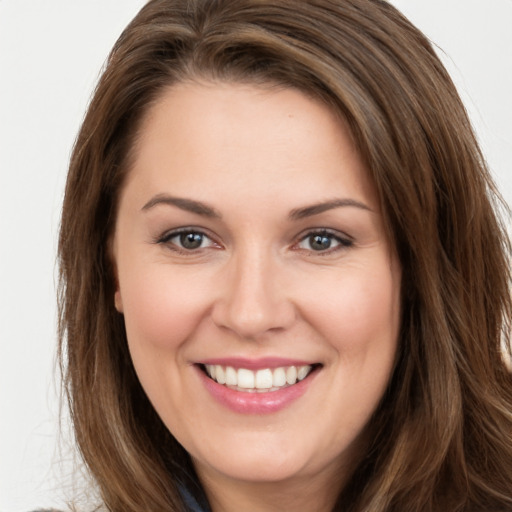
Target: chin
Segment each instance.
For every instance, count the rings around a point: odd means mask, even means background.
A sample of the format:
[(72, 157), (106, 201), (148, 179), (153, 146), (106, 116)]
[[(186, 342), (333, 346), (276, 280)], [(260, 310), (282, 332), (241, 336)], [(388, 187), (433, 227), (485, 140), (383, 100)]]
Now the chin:
[(271, 483), (277, 483), (303, 476), (304, 469), (307, 465), (305, 461), (300, 461), (295, 457), (280, 456), (276, 457), (271, 455), (265, 456), (257, 455), (250, 457), (245, 454), (241, 457), (227, 457), (220, 461), (210, 465), (213, 470), (231, 479), (248, 482), (260, 483), (264, 482)]
[[(275, 483), (304, 478), (310, 478), (314, 475), (338, 466), (340, 458), (324, 457), (320, 455), (321, 446), (316, 450), (304, 443), (299, 446), (293, 444), (292, 434), (287, 434), (285, 439), (261, 439), (261, 435), (252, 443), (243, 443), (243, 448), (235, 443), (231, 443), (222, 451), (217, 448), (214, 453), (210, 452), (200, 457), (193, 457), (194, 463), (199, 474), (212, 471), (225, 477), (242, 482), (265, 483)], [(287, 446), (286, 439), (292, 442)]]

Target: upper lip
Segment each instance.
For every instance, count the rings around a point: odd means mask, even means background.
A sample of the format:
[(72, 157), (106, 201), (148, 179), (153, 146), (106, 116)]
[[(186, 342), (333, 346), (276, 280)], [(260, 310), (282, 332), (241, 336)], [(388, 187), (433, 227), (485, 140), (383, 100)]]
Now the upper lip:
[(275, 368), (291, 366), (302, 366), (319, 364), (318, 362), (298, 359), (277, 357), (266, 357), (254, 359), (237, 357), (225, 357), (223, 358), (210, 358), (198, 361), (197, 364), (208, 365), (212, 365), (229, 366), (235, 368), (242, 368), (251, 370), (255, 370), (268, 368), (272, 369)]

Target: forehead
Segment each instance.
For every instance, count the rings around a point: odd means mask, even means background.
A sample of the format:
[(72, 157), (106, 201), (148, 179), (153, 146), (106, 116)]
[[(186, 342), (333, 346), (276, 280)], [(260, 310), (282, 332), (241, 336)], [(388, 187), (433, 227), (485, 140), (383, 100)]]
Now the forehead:
[(323, 103), (291, 88), (274, 88), (232, 83), (180, 83), (165, 90), (147, 113), (141, 124), (133, 154), (134, 158), (128, 181), (137, 180), (139, 187), (163, 187), (178, 189), (183, 186), (188, 192), (200, 195), (220, 183), (228, 184), (232, 188), (236, 185), (239, 192), (250, 190), (254, 193), (287, 194), (293, 189), (300, 201), (298, 186), (303, 188), (304, 202), (314, 192), (325, 197), (329, 188), (334, 195), (336, 188), (349, 189), (354, 195), (373, 196), (373, 188), (369, 181), (367, 171), (357, 151), (347, 124)]

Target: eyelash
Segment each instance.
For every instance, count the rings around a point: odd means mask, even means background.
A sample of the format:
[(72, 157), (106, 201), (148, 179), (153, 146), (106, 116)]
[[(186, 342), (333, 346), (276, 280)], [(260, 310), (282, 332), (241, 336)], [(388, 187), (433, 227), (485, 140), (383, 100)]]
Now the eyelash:
[(317, 256), (326, 256), (341, 250), (345, 250), (353, 246), (354, 242), (347, 236), (341, 236), (340, 233), (327, 229), (320, 229), (318, 230), (311, 230), (301, 236), (298, 242), (293, 246), (297, 246), (302, 243), (315, 237), (320, 238), (329, 239), (331, 242), (334, 241), (338, 244), (334, 247), (329, 247), (325, 250), (316, 251), (313, 249), (307, 249), (299, 247), (296, 250), (304, 250), (314, 254)]
[[(345, 250), (353, 246), (354, 242), (347, 236), (342, 236), (337, 232), (332, 231), (328, 229), (319, 229), (315, 230), (311, 230), (306, 233), (301, 235), (298, 241), (293, 244), (294, 249), (300, 251), (305, 251), (318, 256), (330, 255), (341, 250)], [(181, 254), (188, 255), (198, 251), (209, 247), (220, 248), (220, 244), (216, 243), (210, 236), (201, 229), (187, 228), (181, 228), (164, 234), (157, 239), (155, 243), (165, 245), (172, 250)], [(184, 235), (201, 236), (201, 246), (206, 238), (210, 243), (207, 247), (185, 248), (172, 241), (173, 239)], [(325, 250), (317, 250), (300, 247), (301, 244), (309, 239), (310, 241), (314, 237), (321, 238), (336, 242), (337, 244), (334, 248), (329, 247)]]
[(210, 246), (216, 248), (220, 248), (220, 245), (215, 242), (209, 235), (202, 230), (189, 227), (183, 228), (164, 233), (163, 235), (156, 240), (157, 244), (165, 245), (172, 250), (181, 254), (190, 255), (205, 247), (191, 248), (180, 247), (177, 243), (172, 242), (172, 239), (186, 235), (198, 235), (202, 237), (201, 246), (205, 239), (210, 240)]

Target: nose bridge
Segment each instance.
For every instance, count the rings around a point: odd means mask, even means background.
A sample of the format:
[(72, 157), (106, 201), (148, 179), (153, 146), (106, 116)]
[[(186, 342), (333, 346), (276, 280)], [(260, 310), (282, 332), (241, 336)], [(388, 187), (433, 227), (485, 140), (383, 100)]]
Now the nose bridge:
[(218, 325), (228, 328), (244, 338), (253, 338), (270, 331), (274, 331), (286, 328), (293, 321), (294, 315), (293, 305), (286, 296), (286, 292), (282, 285), (282, 270), (279, 265), (277, 256), (273, 254), (270, 248), (258, 243), (248, 243), (233, 255), (226, 273), (226, 281), (222, 287), (223, 292), (214, 311), (214, 320)]

